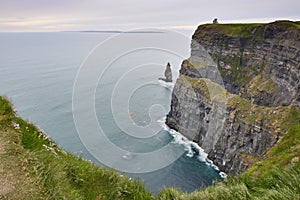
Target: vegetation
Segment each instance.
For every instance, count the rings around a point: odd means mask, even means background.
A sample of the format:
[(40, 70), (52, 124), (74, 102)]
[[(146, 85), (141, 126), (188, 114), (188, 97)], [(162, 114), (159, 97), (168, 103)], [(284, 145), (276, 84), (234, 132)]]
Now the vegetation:
[(83, 199), (152, 199), (153, 197), (150, 193), (146, 191), (142, 184), (136, 180), (131, 180), (121, 175), (112, 169), (96, 166), (89, 162), (65, 152), (60, 149), (40, 130), (33, 125), (16, 116), (9, 102), (6, 98), (0, 97), (0, 167), (4, 171), (0, 173), (0, 199)]
[[(196, 32), (195, 35), (204, 36), (204, 34), (220, 34), (224, 36), (232, 37), (247, 38), (252, 37), (257, 40), (257, 39), (262, 37), (263, 30), (265, 25), (267, 25), (268, 24), (260, 23), (251, 23), (247, 24), (243, 23), (244, 24), (235, 23), (237, 24), (206, 24), (199, 26), (199, 27)], [(295, 28), (300, 29), (300, 26), (298, 22), (289, 21), (285, 20), (280, 20), (282, 21), (276, 21), (272, 23), (270, 23), (270, 25), (274, 24), (278, 25), (283, 26), (287, 29), (291, 29)], [(252, 34), (255, 32), (255, 35)]]
[(267, 200), (272, 199), (291, 199), (295, 200), (300, 199), (300, 163), (299, 159), (300, 155), (300, 124), (291, 128), (289, 132), (282, 139), (279, 143), (270, 150), (265, 160), (261, 162), (258, 162), (249, 168), (245, 173), (235, 177), (230, 177), (226, 180), (222, 182), (216, 182), (211, 186), (201, 190), (196, 191), (190, 194), (181, 192), (173, 188), (169, 188), (162, 191), (159, 196), (159, 199), (165, 200), (169, 199), (184, 200), (189, 199), (206, 200), (222, 199), (226, 200), (231, 199), (245, 199), (249, 200), (254, 199), (263, 199)]
[(263, 76), (261, 72), (260, 74), (253, 78), (249, 84), (249, 90), (252, 95), (259, 95), (260, 92), (264, 92), (268, 94), (271, 94), (275, 92), (276, 90), (276, 86), (273, 80), (271, 79), (265, 80), (264, 81)]
[(225, 34), (225, 35), (233, 37), (233, 36), (244, 37), (248, 37), (250, 36), (250, 32), (255, 28), (261, 26), (261, 24), (216, 24), (211, 27), (217, 28), (217, 30)]
[[(290, 108), (290, 113), (284, 118), (288, 121), (287, 126), (292, 127), (286, 135), (268, 153), (265, 160), (256, 163), (249, 168), (245, 173), (235, 177), (230, 177), (222, 182), (215, 182), (212, 186), (190, 193), (185, 193), (173, 188), (167, 188), (162, 190), (156, 198), (153, 194), (148, 193), (140, 182), (131, 180), (123, 176), (111, 169), (96, 166), (89, 162), (65, 152), (59, 148), (40, 130), (33, 125), (16, 116), (9, 102), (6, 98), (0, 97), (0, 170), (4, 171), (0, 173), (0, 199), (113, 199), (157, 199), (161, 200), (182, 199), (269, 199), (299, 199), (300, 191), (300, 137), (299, 112), (295, 109)], [(195, 82), (196, 85), (202, 85), (201, 82)], [(216, 87), (212, 91), (217, 91), (220, 89)]]
[(254, 179), (246, 175), (242, 175), (235, 178), (230, 177), (225, 181), (220, 183), (215, 183), (211, 186), (206, 188), (189, 194), (181, 192), (173, 188), (169, 188), (164, 190), (159, 194), (158, 199), (165, 200), (173, 199), (174, 200), (226, 200), (230, 199), (235, 200), (246, 200), (259, 199), (263, 200), (276, 199), (280, 200), (291, 199), (295, 200), (299, 199), (300, 189), (300, 172), (299, 168), (295, 168), (287, 170), (285, 169), (268, 170), (268, 175), (265, 176), (259, 179)]
[(188, 76), (181, 75), (177, 80), (177, 82), (182, 82), (186, 83), (187, 86), (192, 88), (196, 91), (194, 92), (198, 92), (211, 101), (217, 101), (219, 102), (226, 103), (226, 100), (228, 96), (228, 94), (226, 90), (218, 84), (211, 81), (211, 80), (203, 78), (192, 78)]
[(252, 77), (255, 72), (257, 68), (258, 67), (244, 67), (240, 64), (243, 58), (239, 56), (235, 55), (231, 57), (225, 56), (221, 58), (217, 55), (213, 55), (215, 58), (215, 60), (224, 62), (224, 65), (226, 65), (230, 66), (230, 70), (225, 69), (218, 65), (218, 69), (220, 70), (221, 75), (226, 76), (226, 74), (228, 78), (237, 85), (242, 86), (240, 87), (244, 86), (251, 81)]
[(253, 104), (242, 98), (236, 95), (233, 95), (228, 99), (227, 104), (232, 110), (232, 112), (236, 112), (239, 118), (245, 122), (249, 124), (257, 124), (263, 128), (268, 129), (271, 133), (275, 133), (280, 135), (286, 133), (290, 127), (290, 124), (299, 124), (299, 117), (300, 113), (299, 109), (293, 106), (266, 107)]
[(262, 162), (258, 162), (253, 165), (248, 169), (246, 174), (255, 177), (264, 177), (268, 175), (269, 171), (275, 169), (286, 168), (287, 170), (294, 169), (300, 170), (300, 161), (299, 163), (300, 155), (300, 126), (298, 122), (298, 125), (293, 126), (285, 136), (281, 139), (279, 143), (272, 148), (270, 150), (266, 156), (267, 158)]
[[(181, 69), (186, 68), (187, 70), (189, 69), (192, 71), (198, 72), (198, 73), (202, 71), (207, 67), (214, 66), (218, 63), (218, 69), (223, 79), (229, 79), (232, 82), (241, 87), (246, 85), (250, 82), (251, 82), (253, 78), (256, 74), (258, 69), (262, 70), (263, 66), (254, 66), (244, 67), (240, 64), (242, 60), (242, 58), (241, 57), (236, 55), (232, 56), (223, 56), (215, 54), (212, 54), (210, 59), (209, 55), (207, 58), (199, 58), (191, 57), (188, 59), (183, 61), (181, 68)], [(224, 66), (220, 67), (220, 62), (222, 62)], [(259, 89), (264, 90), (264, 87)], [(228, 77), (224, 78), (224, 76)]]
[(275, 22), (273, 22), (281, 25), (283, 25), (287, 28), (296, 28), (300, 29), (300, 24), (299, 22), (295, 22), (287, 20), (280, 20)]

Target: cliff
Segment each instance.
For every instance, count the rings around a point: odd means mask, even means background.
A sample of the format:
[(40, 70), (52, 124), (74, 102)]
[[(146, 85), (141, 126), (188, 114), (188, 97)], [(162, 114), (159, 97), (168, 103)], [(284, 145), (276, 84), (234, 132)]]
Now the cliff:
[(217, 24), (199, 26), (193, 36), (193, 43), (191, 52), (191, 56), (199, 56), (201, 45), (207, 51), (217, 64), (226, 88), (230, 93), (238, 94), (257, 104), (267, 106), (289, 105), (292, 104), (299, 106), (300, 98), (300, 75), (299, 71), (300, 55), (300, 22), (279, 21), (269, 24)]
[(192, 37), (191, 56), (188, 60), (183, 61), (180, 72), (180, 76), (177, 80), (172, 93), (171, 109), (166, 118), (166, 124), (199, 144), (208, 154), (208, 158), (212, 160), (221, 170), (232, 174), (236, 174), (244, 171), (253, 163), (264, 159), (266, 153), (288, 130), (292, 125), (299, 124), (300, 90), (300, 24), (295, 22), (282, 21), (266, 24), (209, 24), (199, 26)]

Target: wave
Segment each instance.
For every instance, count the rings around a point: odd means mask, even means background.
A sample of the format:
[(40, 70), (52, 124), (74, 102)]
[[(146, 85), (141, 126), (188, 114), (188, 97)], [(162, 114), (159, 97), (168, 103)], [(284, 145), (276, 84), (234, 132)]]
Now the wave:
[(165, 121), (166, 117), (163, 117), (163, 118), (157, 121), (161, 127), (171, 135), (174, 139), (174, 143), (182, 145), (187, 153), (185, 155), (191, 158), (195, 156), (197, 156), (197, 159), (202, 162), (204, 162), (208, 165), (215, 169), (217, 171), (218, 171), (221, 178), (226, 178), (227, 176), (227, 174), (219, 170), (219, 169), (213, 162), (213, 161), (207, 158), (208, 154), (196, 143), (188, 139), (179, 132), (172, 129), (165, 124)]
[(168, 89), (172, 90), (174, 86), (174, 83), (172, 82), (166, 82), (162, 80), (158, 80), (158, 83), (162, 86)]

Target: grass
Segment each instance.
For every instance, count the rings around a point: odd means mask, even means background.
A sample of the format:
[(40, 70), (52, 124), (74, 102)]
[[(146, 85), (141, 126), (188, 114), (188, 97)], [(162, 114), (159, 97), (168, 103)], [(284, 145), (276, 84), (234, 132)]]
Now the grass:
[(274, 24), (278, 25), (283, 26), (287, 29), (300, 29), (300, 24), (297, 22), (290, 21), (284, 20), (280, 20), (282, 21), (276, 21), (272, 23), (267, 24), (261, 23), (251, 23), (247, 24), (245, 23), (241, 24), (237, 23), (235, 24), (208, 24), (200, 25), (194, 35), (202, 36), (214, 34), (217, 35), (221, 34), (221, 35), (230, 37), (247, 38), (253, 38), (254, 41), (260, 39), (258, 38), (262, 38), (263, 30), (264, 29), (266, 25), (270, 25)]
[[(258, 68), (257, 66), (248, 67), (246, 68), (240, 65), (240, 63), (242, 59), (241, 57), (236, 55), (232, 56), (230, 56), (220, 57), (220, 55), (214, 54), (212, 54), (210, 59), (209, 57), (205, 58), (199, 58), (191, 57), (188, 59), (183, 61), (181, 68), (189, 68), (196, 72), (199, 72), (206, 67), (211, 66), (213, 66), (220, 61), (222, 61), (225, 65), (230, 66), (230, 70), (225, 69), (219, 65), (218, 64), (218, 69), (220, 73), (221, 76), (226, 76), (228, 77), (224, 79), (230, 79), (230, 81), (234, 82), (236, 85), (243, 86), (247, 85), (252, 79), (255, 75)], [(259, 89), (263, 90), (266, 88), (261, 88)]]
[[(55, 143), (48, 139), (44, 133), (33, 125), (16, 116), (9, 101), (6, 98), (0, 97), (0, 124), (1, 142), (6, 145), (1, 145), (2, 151), (0, 159), (2, 165), (7, 167), (3, 169), (4, 173), (0, 175), (2, 186), (7, 188), (5, 192), (1, 190), (0, 199), (97, 199), (153, 199), (153, 196), (145, 190), (144, 186), (137, 180), (131, 180), (111, 169), (97, 166), (89, 162), (65, 152), (58, 148)], [(11, 179), (7, 179), (5, 174), (10, 175)]]
[(290, 129), (290, 131), (282, 138), (278, 144), (271, 148), (267, 155), (265, 160), (261, 162), (258, 162), (250, 167), (245, 173), (235, 177), (230, 177), (222, 182), (215, 182), (212, 186), (190, 193), (184, 193), (174, 188), (167, 188), (160, 192), (158, 199), (165, 200), (173, 199), (176, 200), (216, 200), (214, 199), (223, 200), (237, 200), (235, 199), (244, 200), (270, 200), (268, 199), (277, 200), (300, 200), (300, 125), (298, 124)]
[[(299, 109), (293, 106), (266, 107), (253, 104), (242, 98), (236, 95), (232, 95), (227, 102), (227, 106), (229, 106), (232, 112), (236, 112), (238, 117), (246, 123), (251, 124), (261, 124), (262, 128), (269, 130), (271, 133), (275, 133), (281, 135), (286, 133), (290, 127), (289, 124), (295, 124), (299, 123), (299, 113), (300, 113)], [(289, 117), (292, 115), (296, 115), (294, 118)]]
[(273, 23), (275, 23), (283, 25), (287, 28), (295, 28), (300, 29), (300, 25), (299, 22), (295, 22), (286, 20), (279, 20), (275, 22)]
[(292, 126), (292, 127), (289, 131), (280, 141), (277, 145), (270, 149), (270, 150), (266, 156), (268, 157), (262, 162), (258, 162), (253, 165), (248, 169), (247, 174), (252, 176), (254, 177), (258, 177), (265, 176), (265, 174), (267, 174), (270, 169), (283, 168), (283, 167), (290, 168), (295, 168), (300, 169), (300, 161), (299, 163), (300, 157), (300, 126), (298, 122), (298, 125)]
[(273, 80), (272, 79), (264, 80), (263, 81), (263, 76), (260, 72), (260, 74), (253, 78), (249, 84), (248, 88), (249, 88), (250, 93), (253, 95), (257, 95), (261, 92), (266, 92), (267, 94), (271, 94), (275, 92), (276, 92), (276, 86)]
[(211, 80), (203, 78), (192, 78), (188, 76), (182, 75), (177, 79), (178, 84), (179, 83), (183, 83), (188, 87), (194, 88), (195, 92), (198, 92), (208, 99), (210, 101), (216, 101), (222, 103), (226, 103), (229, 93), (222, 87), (218, 84), (211, 81)]
[(197, 34), (197, 31), (195, 35), (199, 34), (203, 36), (208, 33), (221, 33), (226, 36), (233, 37), (239, 37), (246, 38), (250, 36), (252, 30), (262, 25), (263, 24), (204, 24), (206, 25), (202, 25), (197, 29), (198, 33)]
[[(237, 85), (242, 86), (240, 87), (244, 86), (251, 81), (253, 74), (253, 70), (250, 66), (246, 68), (240, 65), (242, 58), (239, 56), (235, 55), (231, 57), (223, 57), (222, 60), (223, 61), (225, 65), (227, 65), (231, 66), (230, 72), (231, 72), (229, 76), (230, 77), (230, 81), (234, 82)], [(224, 68), (223, 70), (220, 66), (218, 66), (221, 72), (223, 71), (224, 73)], [(216, 55), (214, 56), (217, 58), (220, 56)]]
[(177, 190), (173, 188), (169, 188), (164, 190), (159, 194), (158, 199), (163, 200), (167, 200), (171, 199), (176, 200), (253, 200), (271, 200), (269, 199), (276, 200), (298, 200), (300, 192), (300, 170), (295, 168), (287, 170), (285, 169), (268, 170), (269, 174), (263, 178), (257, 179), (253, 179), (248, 176), (241, 176), (234, 178), (230, 177), (225, 181), (221, 183), (215, 183), (211, 186), (201, 190), (190, 193), (184, 193)]
[[(96, 166), (89, 162), (65, 152), (58, 148), (55, 143), (48, 139), (44, 133), (33, 125), (16, 116), (9, 101), (6, 98), (0, 97), (0, 170), (4, 171), (0, 174), (0, 199), (114, 199), (144, 199), (173, 200), (180, 199), (184, 200), (193, 199), (264, 199), (299, 199), (300, 191), (300, 118), (299, 112), (295, 109), (290, 109), (286, 118), (287, 126), (292, 127), (283, 137), (278, 144), (271, 148), (263, 161), (258, 162), (253, 165), (244, 173), (236, 177), (228, 177), (224, 182), (215, 182), (212, 186), (195, 191), (191, 193), (185, 193), (173, 188), (168, 188), (164, 189), (156, 196), (153, 195), (146, 191), (143, 185), (137, 180), (130, 180), (112, 169)], [(213, 90), (217, 92), (219, 90), (216, 86)], [(199, 81), (194, 84), (201, 84)]]

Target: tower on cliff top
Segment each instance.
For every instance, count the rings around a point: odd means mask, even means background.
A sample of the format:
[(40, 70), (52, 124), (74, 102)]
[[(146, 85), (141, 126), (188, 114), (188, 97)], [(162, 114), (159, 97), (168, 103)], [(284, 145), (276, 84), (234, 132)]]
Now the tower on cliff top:
[(219, 24), (219, 23), (217, 18), (216, 18), (213, 20), (213, 24)]

